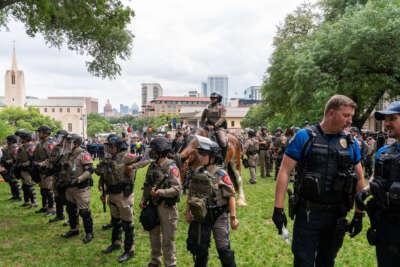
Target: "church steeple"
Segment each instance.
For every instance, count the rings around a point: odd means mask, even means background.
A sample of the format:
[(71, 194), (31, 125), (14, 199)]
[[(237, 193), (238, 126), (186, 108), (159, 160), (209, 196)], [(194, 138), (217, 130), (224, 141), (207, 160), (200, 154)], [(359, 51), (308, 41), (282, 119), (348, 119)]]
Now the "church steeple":
[(18, 70), (16, 55), (15, 46), (15, 40), (14, 42), (13, 49), (12, 64), (11, 70), (16, 71)]

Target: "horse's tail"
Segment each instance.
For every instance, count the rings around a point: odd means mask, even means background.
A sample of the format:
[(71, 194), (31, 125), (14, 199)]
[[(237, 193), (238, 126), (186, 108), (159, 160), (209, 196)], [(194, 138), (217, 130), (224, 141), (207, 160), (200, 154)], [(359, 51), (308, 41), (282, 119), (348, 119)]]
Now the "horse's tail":
[(235, 172), (234, 172), (230, 162), (227, 164), (227, 168), (228, 174), (231, 178), (231, 180), (233, 184), (236, 191), (240, 190), (239, 189), (239, 185), (237, 181), (237, 178)]

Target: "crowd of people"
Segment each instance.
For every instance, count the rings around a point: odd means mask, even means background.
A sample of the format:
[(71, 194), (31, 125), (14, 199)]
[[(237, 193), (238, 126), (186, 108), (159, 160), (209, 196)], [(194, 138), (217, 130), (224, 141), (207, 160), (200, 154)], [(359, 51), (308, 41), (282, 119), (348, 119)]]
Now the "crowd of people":
[[(175, 137), (170, 132), (130, 137), (110, 133), (104, 140), (84, 140), (81, 136), (60, 130), (51, 138), (51, 129), (44, 125), (38, 128), (34, 139), (32, 134), (21, 130), (7, 137), (0, 163), (0, 173), (10, 185), (12, 203), (23, 200), (23, 207), (35, 208), (39, 206), (36, 196), (36, 183), (40, 187), (41, 207), (34, 213), (45, 213), (51, 223), (65, 220), (64, 207), (69, 218), (64, 224), (71, 228), (61, 236), (66, 239), (80, 234), (79, 217), (82, 218), (85, 235), (82, 243), (87, 244), (94, 239), (92, 215), (90, 209), (91, 188), (93, 184), (92, 173), (99, 175), (98, 189), (101, 193), (104, 206), (108, 204), (110, 212), (110, 223), (102, 227), (111, 230), (111, 244), (101, 252), (107, 254), (122, 249), (122, 231), (126, 234), (123, 243), (124, 252), (117, 258), (118, 262), (125, 262), (134, 256), (135, 227), (133, 218), (134, 186), (137, 170), (148, 166), (141, 200), (139, 205), (142, 210), (140, 220), (145, 230), (149, 231), (151, 251), (148, 267), (165, 266), (177, 266), (175, 243), (178, 219), (177, 204), (180, 200), (184, 185), (188, 188), (185, 217), (189, 225), (187, 244), (188, 251), (193, 254), (194, 267), (207, 266), (211, 232), (214, 238), (221, 265), (225, 267), (236, 266), (235, 254), (230, 245), (229, 232), (238, 228), (239, 224), (236, 214), (235, 189), (226, 169), (226, 155), (229, 148), (226, 134), (225, 107), (221, 105), (222, 96), (212, 93), (210, 105), (203, 111), (201, 125), (210, 134), (206, 137), (197, 137), (198, 142), (194, 148), (197, 162), (189, 174), (184, 176), (187, 182), (181, 180), (182, 162), (186, 160), (179, 156), (196, 129), (173, 125)], [(304, 127), (277, 128), (272, 135), (264, 125), (256, 129), (248, 129), (238, 137), (242, 144), (242, 163), (250, 172), (249, 184), (257, 185), (257, 167), (262, 179), (270, 177), (276, 181), (275, 205), (272, 219), (281, 235), (287, 223), (284, 207), (285, 194), (289, 194), (289, 216), (295, 220), (292, 247), (294, 266), (334, 266), (336, 256), (343, 243), (343, 237), (347, 231), (352, 238), (362, 231), (363, 210), (367, 210), (372, 225), (368, 232), (368, 243), (376, 245), (378, 266), (396, 266), (400, 260), (400, 215), (400, 188), (397, 174), (400, 169), (400, 145), (400, 102), (394, 102), (386, 111), (376, 111), (375, 118), (383, 121), (388, 130), (387, 134), (361, 130), (351, 126), (356, 104), (347, 97), (335, 94), (326, 104), (323, 121), (311, 126), (306, 120)], [(352, 221), (348, 223), (345, 217), (354, 207), (355, 211)], [(371, 200), (365, 205), (365, 199), (371, 195)], [(95, 167), (92, 159), (100, 159)], [(365, 180), (369, 180), (369, 185), (365, 187)]]

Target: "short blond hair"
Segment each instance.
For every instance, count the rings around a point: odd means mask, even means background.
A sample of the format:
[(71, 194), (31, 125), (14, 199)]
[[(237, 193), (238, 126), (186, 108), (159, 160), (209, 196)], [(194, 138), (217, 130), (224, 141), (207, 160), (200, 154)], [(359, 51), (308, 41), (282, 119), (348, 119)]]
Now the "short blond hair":
[(324, 114), (325, 117), (329, 111), (330, 110), (332, 109), (336, 111), (340, 109), (341, 106), (345, 106), (354, 108), (355, 109), (357, 108), (357, 104), (350, 98), (344, 95), (333, 95), (328, 101), (325, 107)]

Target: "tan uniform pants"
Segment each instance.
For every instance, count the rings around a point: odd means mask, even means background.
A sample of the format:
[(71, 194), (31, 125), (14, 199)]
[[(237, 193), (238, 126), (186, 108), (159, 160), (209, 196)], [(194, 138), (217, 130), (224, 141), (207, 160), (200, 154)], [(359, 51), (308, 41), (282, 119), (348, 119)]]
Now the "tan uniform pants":
[(212, 229), (213, 233), (214, 241), (215, 239), (216, 247), (217, 249), (226, 247), (230, 245), (229, 234), (228, 214), (229, 213), (225, 212), (221, 215), (220, 215), (214, 224)]
[(252, 182), (256, 182), (256, 168), (258, 157), (258, 155), (256, 154), (252, 155), (251, 154), (248, 158), (249, 167), (251, 178), (250, 176), (250, 181)]
[(40, 174), (41, 182), (40, 180), (39, 187), (42, 189), (46, 189), (53, 190), (53, 176), (47, 176), (43, 174)]
[(131, 222), (133, 222), (133, 212), (134, 196), (133, 192), (129, 197), (124, 197), (123, 193), (118, 193), (120, 194), (110, 194), (108, 199), (108, 203), (112, 217), (120, 219), (124, 221)]
[(176, 260), (176, 256), (175, 239), (177, 227), (178, 219), (178, 210), (176, 205), (169, 207), (165, 205), (164, 201), (159, 205), (157, 207), (158, 215), (160, 219), (160, 225), (157, 225), (154, 229), (150, 231), (151, 253), (151, 263), (162, 265), (162, 254), (164, 257), (164, 264), (166, 267), (173, 266), (177, 266)]
[[(89, 209), (90, 207), (90, 187), (86, 187), (82, 189), (80, 189), (76, 187), (68, 187), (66, 190), (66, 200), (73, 203), (77, 206), (76, 212), (76, 216), (79, 216), (79, 210), (84, 209)], [(79, 230), (79, 221), (78, 219), (78, 223), (75, 229), (71, 229), (71, 231), (74, 231)]]
[[(260, 150), (259, 157), (260, 173), (262, 177), (265, 176), (270, 176), (270, 170), (272, 169), (270, 165), (270, 155), (269, 151), (265, 150)], [(264, 175), (265, 174), (267, 175)]]
[(33, 185), (35, 184), (33, 180), (32, 179), (31, 175), (27, 172), (25, 171), (21, 171), (21, 173), (23, 184), (28, 185)]
[(221, 128), (218, 128), (216, 131), (216, 133), (218, 140), (220, 146), (224, 148), (227, 146), (226, 142), (226, 138), (225, 129)]

